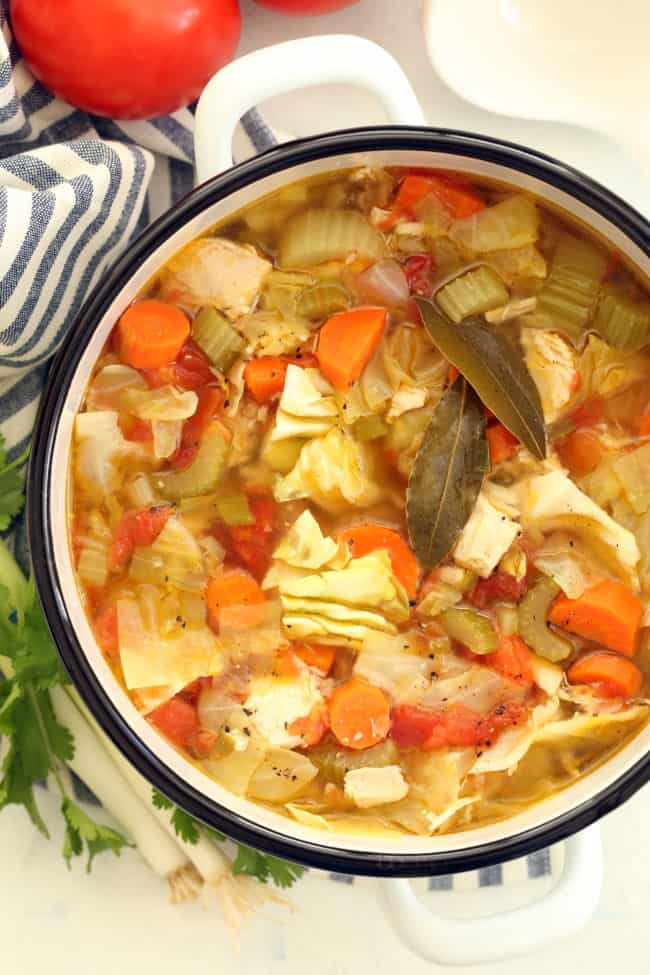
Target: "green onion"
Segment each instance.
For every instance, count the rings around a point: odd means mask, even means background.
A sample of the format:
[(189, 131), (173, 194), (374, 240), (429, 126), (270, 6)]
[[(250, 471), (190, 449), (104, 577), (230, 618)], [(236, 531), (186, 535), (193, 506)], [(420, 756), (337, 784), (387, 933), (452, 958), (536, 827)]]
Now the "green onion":
[(198, 314), (192, 325), (192, 338), (210, 360), (213, 365), (222, 372), (227, 372), (245, 348), (245, 341), (220, 312), (213, 307), (204, 307)]
[(562, 329), (575, 340), (580, 337), (591, 317), (594, 305), (607, 264), (607, 256), (602, 250), (591, 243), (565, 233), (560, 236), (553, 259), (550, 273), (544, 285), (538, 294), (538, 310), (548, 315), (555, 326)]
[(438, 618), (451, 638), (469, 649), (474, 654), (486, 654), (496, 651), (498, 644), (497, 635), (489, 619), (476, 611), (469, 609), (458, 609), (454, 608), (445, 610)]
[(436, 302), (442, 310), (453, 322), (458, 323), (473, 315), (479, 314), (504, 305), (509, 301), (509, 293), (499, 275), (490, 266), (482, 265), (455, 278), (439, 290), (435, 297)]
[(244, 494), (224, 495), (217, 499), (215, 503), (216, 510), (220, 518), (229, 526), (251, 525), (255, 523), (255, 518), (251, 512), (248, 500)]
[(389, 428), (379, 416), (375, 415), (370, 415), (361, 417), (356, 421), (353, 428), (355, 437), (359, 440), (363, 442), (381, 438), (388, 433)]

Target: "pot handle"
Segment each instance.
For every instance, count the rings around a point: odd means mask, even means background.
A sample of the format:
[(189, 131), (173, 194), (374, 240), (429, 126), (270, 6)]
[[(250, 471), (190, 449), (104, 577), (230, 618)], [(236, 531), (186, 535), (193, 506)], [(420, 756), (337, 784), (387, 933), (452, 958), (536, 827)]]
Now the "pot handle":
[(426, 960), (440, 965), (453, 966), (483, 964), (526, 954), (577, 932), (589, 921), (597, 906), (601, 892), (603, 873), (602, 845), (598, 825), (593, 825), (565, 841), (565, 860), (561, 877), (552, 890), (541, 899), (524, 907), (477, 919), (443, 919), (436, 916), (420, 901), (408, 880), (392, 879), (380, 881), (385, 907), (395, 932), (416, 953)]
[(197, 183), (201, 183), (232, 167), (232, 138), (240, 118), (245, 112), (266, 99), (296, 89), (328, 83), (347, 83), (365, 88), (375, 94), (383, 104), (389, 119), (394, 124), (424, 125), (423, 113), (411, 86), (400, 66), (384, 49), (367, 39), (351, 35), (323, 35), (292, 40), (255, 51), (235, 60), (220, 70), (207, 84), (198, 101), (195, 119), (195, 154)]

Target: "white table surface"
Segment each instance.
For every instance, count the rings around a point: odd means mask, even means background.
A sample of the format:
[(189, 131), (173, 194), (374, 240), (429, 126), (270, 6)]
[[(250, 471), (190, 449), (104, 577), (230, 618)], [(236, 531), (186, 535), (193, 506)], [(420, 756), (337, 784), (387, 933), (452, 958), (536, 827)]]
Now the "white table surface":
[[(216, 914), (192, 904), (176, 909), (168, 906), (163, 889), (131, 850), (118, 861), (106, 855), (99, 859), (90, 878), (79, 864), (68, 873), (61, 858), (59, 833), (48, 843), (26, 821), (22, 811), (10, 807), (0, 817), (0, 861), (3, 877), (0, 922), (4, 965), (22, 973), (48, 972), (54, 975), (112, 975), (117, 969), (127, 974), (153, 969), (157, 975), (206, 975), (225, 970), (254, 975), (349, 975), (392, 975), (403, 965), (411, 975), (422, 975), (435, 969), (411, 955), (388, 927), (373, 881), (364, 880), (347, 887), (313, 871), (298, 887), (294, 899), (300, 910), (294, 916), (275, 909), (246, 927), (238, 954)], [(476, 131), (535, 146), (574, 165), (608, 185), (644, 212), (650, 214), (650, 195), (633, 160), (605, 138), (564, 125), (527, 122), (495, 116), (469, 106), (447, 89), (431, 72), (422, 42), (419, 0), (367, 0), (327, 18), (287, 19), (242, 0), (245, 22), (240, 53), (305, 34), (344, 32), (362, 34), (385, 46), (401, 63), (415, 88), (430, 124)], [(589, 971), (590, 975), (609, 975), (623, 965), (626, 975), (641, 975), (650, 969), (650, 942), (648, 918), (650, 863), (650, 791), (648, 787), (603, 822), (606, 880), (600, 907), (594, 920), (579, 936), (547, 949), (530, 959), (480, 967), (481, 975), (512, 975), (525, 969), (527, 975)], [(368, 96), (334, 86), (288, 96), (263, 106), (267, 119), (276, 127), (301, 135), (349, 125), (382, 123), (382, 109)], [(473, 910), (489, 914), (491, 894), (487, 888), (475, 900)], [(447, 911), (459, 910), (460, 892), (447, 896)]]

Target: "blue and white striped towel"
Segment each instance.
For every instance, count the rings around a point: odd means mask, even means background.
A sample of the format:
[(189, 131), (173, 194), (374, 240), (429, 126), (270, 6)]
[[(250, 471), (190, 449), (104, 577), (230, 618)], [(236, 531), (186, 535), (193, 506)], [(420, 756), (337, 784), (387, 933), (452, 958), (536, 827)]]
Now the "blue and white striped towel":
[[(191, 189), (193, 177), (193, 115), (190, 109), (147, 121), (123, 122), (87, 115), (50, 94), (34, 79), (22, 61), (12, 36), (7, 11), (9, 0), (2, 0), (0, 53), (0, 429), (12, 454), (23, 449), (29, 439), (49, 361), (65, 339), (66, 331), (85, 298), (117, 255), (148, 223)], [(441, 877), (430, 880), (430, 890), (504, 885), (508, 876), (499, 865), (461, 878)], [(535, 879), (555, 873), (548, 850), (528, 857), (523, 866), (505, 868), (514, 877)], [(255, 110), (241, 121), (252, 145), (258, 152), (274, 142), (274, 137)], [(23, 549), (23, 533), (18, 530), (18, 549)], [(93, 799), (80, 787), (83, 798)], [(352, 881), (332, 874), (333, 879)]]

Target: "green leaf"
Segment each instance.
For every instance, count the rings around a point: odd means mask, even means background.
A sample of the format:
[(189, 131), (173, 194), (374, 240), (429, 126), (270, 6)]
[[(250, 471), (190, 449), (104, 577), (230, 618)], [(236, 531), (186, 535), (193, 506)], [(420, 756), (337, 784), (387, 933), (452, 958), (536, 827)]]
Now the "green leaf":
[(173, 807), (173, 803), (157, 790), (153, 788), (152, 793), (152, 800), (153, 804), (157, 809), (164, 810), (171, 810)]
[(238, 875), (242, 874), (254, 877), (262, 883), (267, 883), (270, 878), (278, 886), (282, 888), (289, 888), (304, 874), (304, 868), (284, 860), (263, 853), (243, 844), (238, 844), (236, 857), (233, 864), (233, 874)]
[(450, 552), (473, 510), (485, 475), (489, 468), (489, 450), (485, 433), (485, 415), (480, 401), (465, 379), (460, 377), (447, 390), (434, 413), (415, 460), (407, 488), (407, 518), (410, 543), (423, 568), (434, 568)]
[(482, 401), (509, 431), (522, 442), (535, 457), (542, 459), (546, 456), (547, 444), (543, 412), (538, 390), (521, 354), (502, 334), (476, 320), (469, 320), (457, 325), (442, 316), (428, 299), (416, 298), (424, 326), (441, 353), (454, 365), (472, 386)]
[(0, 531), (8, 528), (13, 518), (22, 510), (24, 503), (24, 479), (20, 469), (25, 463), (29, 454), (29, 447), (10, 464), (6, 464), (6, 453), (3, 440), (0, 440)]
[(283, 888), (289, 888), (299, 879), (304, 875), (305, 868), (293, 863), (267, 854), (266, 859), (268, 865), (269, 873), (276, 886)]
[(34, 795), (32, 778), (26, 774), (22, 762), (21, 756), (14, 739), (12, 739), (2, 764), (2, 777), (0, 781), (0, 810), (11, 804), (24, 806), (32, 822), (43, 835), (49, 838), (49, 833), (46, 825), (38, 809)]
[(67, 797), (63, 801), (61, 809), (66, 825), (64, 840), (63, 855), (70, 868), (72, 858), (82, 854), (85, 846), (88, 854), (87, 872), (90, 872), (94, 858), (103, 851), (110, 850), (119, 856), (123, 848), (132, 846), (121, 833), (92, 819), (71, 798)]
[(186, 842), (193, 845), (198, 842), (200, 834), (200, 827), (196, 820), (190, 815), (181, 809), (177, 807), (174, 811), (171, 817), (171, 822), (174, 828), (176, 835)]

